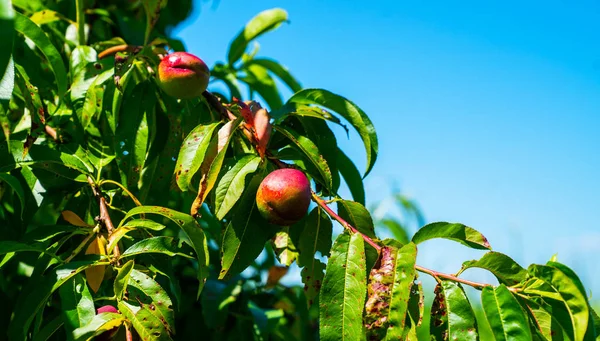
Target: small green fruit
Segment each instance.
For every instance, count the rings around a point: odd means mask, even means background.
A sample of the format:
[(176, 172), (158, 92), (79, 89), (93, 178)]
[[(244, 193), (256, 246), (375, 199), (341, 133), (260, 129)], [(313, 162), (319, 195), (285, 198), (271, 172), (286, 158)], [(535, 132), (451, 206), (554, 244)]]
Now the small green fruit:
[(206, 64), (199, 58), (191, 54), (184, 52), (175, 52), (163, 58), (158, 67), (158, 83), (163, 90), (169, 95), (181, 99), (188, 99), (198, 97), (207, 89), (210, 76), (210, 71)]
[(288, 226), (294, 224), (306, 215), (311, 199), (311, 193), (310, 184), (304, 173), (295, 169), (287, 168), (273, 171), (262, 180), (256, 195), (256, 201), (260, 214), (270, 223), (282, 226)]

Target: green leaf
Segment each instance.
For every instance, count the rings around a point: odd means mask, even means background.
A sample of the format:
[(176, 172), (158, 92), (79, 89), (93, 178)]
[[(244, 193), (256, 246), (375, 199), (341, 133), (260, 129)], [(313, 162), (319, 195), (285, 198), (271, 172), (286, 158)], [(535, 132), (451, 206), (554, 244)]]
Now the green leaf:
[[(32, 145), (25, 157), (23, 157), (24, 145), (21, 141), (11, 141), (9, 149), (5, 141), (0, 142), (0, 172), (4, 172), (24, 166), (30, 166), (44, 169), (62, 176), (82, 182), (87, 182), (85, 176), (81, 177), (78, 174), (89, 174), (89, 169), (79, 158), (72, 154), (64, 153), (45, 145)], [(69, 171), (73, 170), (77, 172)]]
[(337, 157), (337, 163), (338, 169), (340, 173), (344, 179), (351, 193), (353, 200), (365, 206), (365, 193), (364, 186), (361, 175), (356, 167), (352, 161), (342, 150), (338, 148)]
[(532, 264), (528, 270), (531, 275), (545, 282), (554, 292), (538, 292), (541, 296), (548, 297), (547, 303), (553, 304), (548, 300), (555, 299), (564, 302), (568, 310), (573, 328), (574, 341), (587, 340), (594, 340), (594, 335), (592, 322), (590, 319), (590, 309), (587, 297), (579, 279), (569, 268), (559, 263), (549, 262), (547, 266)]
[(250, 300), (248, 303), (248, 309), (254, 320), (255, 331), (256, 329), (260, 333), (260, 337), (264, 338), (266, 340), (270, 339), (270, 336), (280, 324), (285, 323), (284, 317), (285, 315), (283, 309), (263, 309)]
[(36, 25), (42, 25), (61, 20), (71, 24), (77, 24), (71, 20), (60, 13), (49, 9), (45, 9), (34, 13), (29, 17)]
[(527, 277), (527, 271), (523, 268), (511, 258), (504, 254), (497, 252), (491, 251), (483, 255), (482, 258), (478, 260), (473, 260), (464, 262), (461, 270), (457, 275), (470, 268), (481, 268), (489, 271), (496, 276), (499, 282), (508, 286), (512, 286), (524, 281)]
[(273, 9), (267, 10), (260, 13), (250, 20), (242, 31), (234, 38), (229, 47), (227, 55), (228, 63), (232, 65), (241, 58), (249, 42), (255, 39), (259, 36), (278, 27), (282, 23), (287, 20), (287, 13), (284, 9), (275, 8)]
[(49, 322), (37, 333), (33, 336), (33, 341), (46, 341), (56, 332), (62, 327), (64, 323), (61, 315), (57, 315), (56, 317)]
[(246, 76), (238, 78), (247, 83), (250, 89), (257, 92), (265, 101), (271, 110), (279, 108), (283, 106), (283, 102), (275, 81), (268, 72), (267, 69), (257, 64), (253, 64), (244, 66), (244, 69)]
[(266, 69), (267, 69), (281, 79), (290, 89), (294, 93), (299, 91), (303, 88), (298, 81), (292, 76), (287, 67), (284, 66), (274, 60), (266, 58), (255, 58), (246, 63), (246, 66), (252, 65), (256, 64), (261, 66)]
[(518, 301), (504, 284), (497, 287), (487, 286), (483, 288), (481, 294), (482, 306), (493, 333), (497, 341), (508, 341), (531, 340), (532, 336), (529, 328), (524, 328), (528, 323), (527, 318)]
[(46, 275), (36, 281), (35, 291), (25, 293), (19, 298), (17, 308), (14, 312), (14, 317), (9, 328), (9, 335), (11, 340), (24, 340), (31, 324), (38, 311), (43, 307), (50, 296), (54, 292), (70, 279), (79, 273), (92, 266), (98, 265), (98, 261), (95, 260), (91, 261), (82, 261), (72, 262), (58, 267)]
[(61, 309), (64, 317), (65, 327), (68, 332), (87, 325), (92, 320), (96, 313), (93, 299), (83, 275), (78, 274), (68, 281), (59, 289), (59, 293), (61, 300)]
[(436, 286), (435, 291), (436, 295), (432, 304), (430, 327), (432, 336), (432, 340), (442, 341), (443, 340), (479, 340), (477, 329), (477, 322), (473, 310), (461, 285), (454, 282), (444, 280)]
[(215, 208), (215, 215), (217, 219), (222, 220), (228, 212), (232, 209), (234, 205), (242, 195), (245, 187), (247, 175), (255, 172), (259, 165), (261, 160), (257, 155), (245, 155), (235, 162), (234, 166), (227, 171), (219, 181), (216, 189)]
[[(524, 297), (521, 295), (519, 299), (531, 318), (530, 323), (532, 327), (532, 331), (542, 340), (555, 341), (572, 340), (573, 328), (570, 320), (568, 316), (567, 308), (561, 303), (553, 306), (548, 304), (540, 297)], [(563, 314), (567, 316), (567, 319), (562, 318)]]
[(232, 216), (224, 231), (222, 246), (222, 257), (221, 261), (222, 267), (219, 275), (219, 279), (228, 279), (232, 276), (236, 275), (242, 271), (251, 264), (262, 251), (266, 242), (273, 237), (280, 228), (269, 223), (259, 214), (255, 201), (256, 193), (261, 182), (264, 177), (263, 171), (254, 175), (235, 208)]
[(4, 254), (14, 252), (38, 252), (43, 253), (46, 251), (46, 247), (41, 244), (25, 244), (20, 242), (10, 241), (0, 241), (0, 254)]
[(274, 250), (278, 257), (280, 263), (288, 267), (295, 261), (298, 256), (298, 251), (290, 235), (290, 227), (286, 226), (280, 231), (278, 231), (273, 239)]
[(293, 146), (298, 149), (307, 156), (308, 160), (315, 166), (319, 173), (318, 176), (324, 186), (330, 189), (332, 188), (332, 175), (329, 166), (316, 145), (309, 139), (299, 134), (290, 128), (285, 128), (281, 126), (274, 126), (275, 129), (291, 141)]
[(73, 331), (72, 333), (74, 341), (85, 341), (94, 339), (96, 335), (97, 336), (114, 328), (118, 327), (126, 321), (122, 314), (114, 313), (107, 312), (100, 314), (94, 316), (90, 323)]
[(43, 30), (27, 17), (19, 13), (16, 13), (14, 23), (16, 31), (22, 34), (33, 42), (40, 50), (45, 57), (54, 74), (58, 92), (57, 93), (58, 97), (62, 99), (67, 90), (68, 81), (67, 80), (67, 75), (61, 55), (46, 35)]
[(424, 226), (416, 232), (412, 239), (415, 244), (418, 244), (431, 239), (440, 238), (452, 240), (460, 243), (466, 246), (476, 249), (492, 249), (486, 238), (478, 231), (472, 228), (459, 223), (435, 222)]
[(166, 227), (162, 224), (158, 223), (151, 220), (143, 219), (134, 219), (127, 221), (125, 225), (122, 227), (130, 227), (147, 229), (155, 231), (159, 231), (164, 229)]
[(204, 159), (216, 128), (220, 123), (218, 122), (206, 125), (200, 125), (195, 128), (190, 133), (185, 139), (182, 145), (178, 156), (175, 170), (176, 172), (176, 180), (179, 187), (182, 191), (186, 191), (190, 190), (190, 185), (192, 178), (200, 168), (201, 165)]
[(160, 320), (147, 305), (140, 306), (139, 302), (131, 301), (121, 301), (117, 303), (119, 311), (130, 321), (142, 340), (154, 340), (158, 341), (167, 340), (172, 340), (169, 333), (164, 325)]
[(408, 303), (410, 296), (412, 286), (416, 276), (415, 265), (417, 253), (417, 249), (415, 243), (410, 243), (397, 250), (393, 283), (391, 290), (389, 312), (389, 326), (386, 339), (391, 340), (400, 339), (403, 334), (406, 320), (405, 318), (408, 308)]
[(371, 121), (365, 113), (357, 106), (352, 102), (343, 97), (322, 89), (305, 89), (291, 96), (287, 103), (312, 104), (321, 106), (336, 112), (346, 119), (357, 131), (361, 137), (365, 147), (367, 158), (367, 166), (364, 176), (368, 175), (372, 168), (376, 160), (378, 151), (378, 141), (375, 129)]
[(144, 8), (146, 13), (146, 26), (144, 38), (144, 45), (148, 44), (150, 40), (149, 39), (153, 29), (159, 18), (161, 8), (164, 8), (167, 4), (168, 0), (147, 0), (142, 2)]
[(20, 202), (21, 206), (21, 218), (23, 217), (23, 213), (25, 208), (25, 193), (18, 179), (15, 177), (9, 174), (5, 173), (0, 173), (0, 182), (4, 182), (10, 186), (16, 194)]
[(118, 301), (122, 300), (124, 294), (127, 288), (131, 275), (134, 265), (134, 260), (130, 260), (124, 264), (119, 270), (117, 275), (114, 281), (113, 285), (115, 297), (116, 297)]
[(10, 60), (13, 48), (14, 12), (11, 5), (11, 0), (0, 0), (0, 32), (3, 32), (3, 37), (0, 41), (0, 75), (4, 75), (7, 68)]
[(129, 211), (120, 223), (119, 227), (123, 225), (127, 219), (135, 215), (142, 214), (157, 214), (169, 219), (178, 225), (186, 235), (190, 244), (196, 253), (196, 255), (198, 262), (197, 277), (199, 281), (198, 298), (201, 292), (208, 274), (208, 269), (209, 259), (207, 241), (206, 237), (202, 229), (195, 219), (189, 215), (164, 207), (154, 206), (139, 206)]
[[(374, 223), (368, 210), (362, 205), (356, 202), (345, 200), (336, 200), (339, 215), (351, 225), (363, 234), (373, 239), (377, 239), (374, 229)], [(365, 245), (367, 270), (370, 271), (379, 257), (378, 252), (371, 245)]]
[(157, 318), (170, 333), (175, 334), (175, 319), (172, 301), (164, 289), (152, 278), (140, 271), (133, 269), (129, 281), (128, 296), (131, 301), (132, 297), (137, 302), (143, 304), (144, 308), (148, 308), (153, 315)]
[(179, 240), (171, 237), (159, 236), (144, 239), (139, 241), (130, 247), (121, 254), (122, 258), (148, 253), (161, 253), (170, 256), (181, 256), (194, 259), (193, 257), (185, 253), (179, 245)]
[(320, 310), (319, 331), (321, 340), (360, 340), (364, 338), (362, 318), (366, 292), (366, 269), (364, 253), (364, 242), (361, 234), (349, 234), (345, 232), (338, 236), (332, 248), (331, 256), (328, 261), (326, 272), (320, 294)]

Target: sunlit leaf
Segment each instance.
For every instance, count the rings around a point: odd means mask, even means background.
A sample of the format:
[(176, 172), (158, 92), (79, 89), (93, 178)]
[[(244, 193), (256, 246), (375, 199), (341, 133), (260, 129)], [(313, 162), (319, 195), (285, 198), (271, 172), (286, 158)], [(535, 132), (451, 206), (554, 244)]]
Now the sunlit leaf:
[[(356, 202), (345, 200), (338, 200), (337, 202), (338, 214), (353, 227), (363, 234), (373, 239), (377, 238), (375, 234), (373, 221), (369, 212), (364, 206)], [(378, 252), (369, 244), (365, 245), (367, 271), (369, 272), (379, 257)]]
[(360, 234), (349, 234), (345, 232), (338, 236), (332, 248), (319, 298), (320, 306), (319, 332), (321, 340), (360, 340), (364, 339), (362, 318), (366, 292), (366, 269), (364, 253), (364, 242)]
[(170, 298), (164, 289), (152, 278), (140, 271), (133, 269), (131, 273), (129, 281), (128, 292), (129, 299), (133, 298), (139, 303), (143, 304), (143, 308), (148, 308), (153, 315), (155, 316), (170, 333), (175, 333), (175, 320), (173, 304)]
[(418, 230), (412, 238), (412, 241), (417, 244), (421, 243), (428, 240), (436, 238), (440, 238), (452, 240), (475, 249), (492, 249), (486, 238), (478, 231), (472, 228), (459, 223), (435, 222), (424, 226)]
[[(96, 293), (99, 289), (104, 277), (106, 266), (104, 265), (100, 265), (92, 267), (85, 269), (85, 275), (87, 282), (92, 290)], [(106, 255), (106, 244), (104, 238), (100, 236), (96, 236), (89, 245), (85, 253), (86, 255), (90, 254), (99, 255)]]
[(192, 178), (200, 168), (210, 144), (215, 130), (220, 123), (216, 122), (208, 125), (199, 125), (186, 137), (181, 147), (177, 161), (175, 170), (176, 172), (176, 180), (179, 187), (182, 191), (186, 191), (190, 189), (190, 184)]
[(90, 323), (75, 330), (72, 333), (74, 341), (84, 341), (93, 340), (97, 336), (108, 331), (118, 327), (126, 321), (123, 315), (116, 313), (107, 312), (100, 314), (94, 316)]
[(477, 322), (473, 310), (461, 285), (451, 281), (444, 280), (436, 286), (435, 291), (436, 295), (434, 299), (431, 311), (431, 315), (430, 328), (433, 340), (441, 341), (446, 340), (479, 340), (477, 326)]
[(528, 323), (527, 318), (519, 303), (506, 286), (502, 285), (496, 287), (487, 286), (483, 288), (481, 294), (482, 306), (493, 333), (497, 341), (506, 341), (531, 340), (532, 336), (529, 328), (524, 328)]
[(169, 219), (178, 225), (186, 235), (190, 244), (196, 253), (196, 257), (198, 262), (197, 275), (199, 281), (198, 298), (202, 290), (208, 274), (208, 269), (209, 259), (207, 241), (206, 237), (202, 229), (192, 216), (167, 208), (156, 206), (139, 206), (129, 211), (120, 223), (119, 227), (124, 225), (128, 218), (136, 215), (145, 214), (157, 214)]
[(195, 258), (184, 252), (179, 245), (179, 240), (171, 237), (161, 236), (156, 237), (152, 237), (141, 240), (131, 246), (121, 254), (122, 258), (148, 253), (161, 253), (170, 256), (182, 256), (188, 258)]
[(148, 306), (135, 301), (121, 301), (117, 303), (119, 311), (130, 321), (137, 332), (143, 340), (155, 340), (159, 341), (166, 340), (172, 340), (171, 336), (164, 325)]
[(117, 300), (121, 300), (127, 288), (131, 275), (134, 265), (134, 260), (130, 260), (124, 264), (119, 270), (113, 284), (114, 292), (115, 296)]
[(481, 259), (468, 261), (463, 263), (460, 273), (469, 268), (480, 268), (488, 270), (495, 275), (500, 282), (509, 286), (517, 284), (526, 279), (528, 271), (523, 268), (511, 258), (508, 256), (498, 252), (491, 251), (483, 255)]
[(9, 63), (11, 56), (13, 48), (12, 49), (13, 42), (14, 16), (14, 12), (11, 5), (11, 0), (0, 0), (0, 32), (4, 32), (3, 37), (0, 41), (0, 75), (4, 75)]
[(232, 65), (241, 58), (249, 42), (255, 39), (259, 36), (278, 27), (282, 23), (287, 20), (287, 12), (282, 9), (276, 8), (261, 12), (249, 21), (241, 32), (234, 38), (229, 47), (227, 55), (228, 63)]
[(367, 165), (364, 177), (370, 172), (376, 160), (378, 151), (378, 141), (374, 126), (366, 114), (357, 106), (352, 102), (345, 98), (322, 89), (305, 89), (291, 96), (287, 103), (312, 104), (321, 106), (336, 112), (343, 117), (356, 129), (364, 143), (367, 157)]
[(216, 190), (215, 207), (215, 216), (220, 220), (224, 218), (241, 196), (245, 187), (247, 175), (255, 172), (261, 160), (257, 155), (246, 155), (235, 162), (234, 166), (229, 169), (218, 182)]

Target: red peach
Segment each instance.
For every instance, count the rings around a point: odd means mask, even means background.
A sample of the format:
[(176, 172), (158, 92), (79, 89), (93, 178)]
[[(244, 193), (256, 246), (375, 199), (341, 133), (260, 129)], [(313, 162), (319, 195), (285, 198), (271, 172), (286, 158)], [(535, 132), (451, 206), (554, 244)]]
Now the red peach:
[(188, 99), (198, 97), (207, 89), (210, 76), (210, 71), (206, 64), (199, 58), (194, 55), (184, 52), (175, 52), (163, 58), (158, 67), (158, 83), (163, 90), (169, 95), (181, 99)]
[(273, 171), (262, 180), (256, 195), (257, 206), (261, 215), (269, 222), (277, 225), (286, 226), (292, 225), (301, 219), (306, 215), (311, 199), (311, 193), (310, 184), (305, 174), (301, 171), (295, 169), (287, 168)]

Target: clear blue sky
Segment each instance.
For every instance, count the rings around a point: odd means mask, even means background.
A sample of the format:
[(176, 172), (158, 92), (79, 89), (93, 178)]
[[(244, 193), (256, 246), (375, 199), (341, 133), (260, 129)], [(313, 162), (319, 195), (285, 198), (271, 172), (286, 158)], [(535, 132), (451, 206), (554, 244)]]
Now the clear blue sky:
[[(372, 173), (367, 177), (367, 202), (373, 203), (384, 198), (395, 184), (420, 203), (428, 221), (456, 221), (472, 226), (486, 235), (495, 250), (509, 254), (522, 264), (544, 263), (554, 254), (581, 274), (587, 289), (600, 298), (600, 281), (595, 274), (600, 273), (600, 4), (595, 1), (367, 1), (244, 1), (222, 0), (217, 4), (197, 2), (197, 13), (176, 31), (191, 52), (199, 55), (210, 65), (224, 59), (229, 41), (252, 16), (264, 9), (282, 7), (288, 10), (291, 23), (261, 38), (261, 55), (275, 58), (287, 66), (305, 87), (321, 87), (348, 97), (364, 109), (374, 121), (380, 144), (379, 158)], [(425, 243), (420, 249), (420, 264), (455, 273), (463, 260), (480, 257), (481, 252), (468, 250), (449, 241)], [(340, 131), (338, 141), (363, 170), (365, 158), (361, 143), (355, 133), (348, 142)], [(490, 276), (480, 271), (464, 274), (472, 279), (491, 280)], [(451, 258), (441, 252), (451, 252)]]

